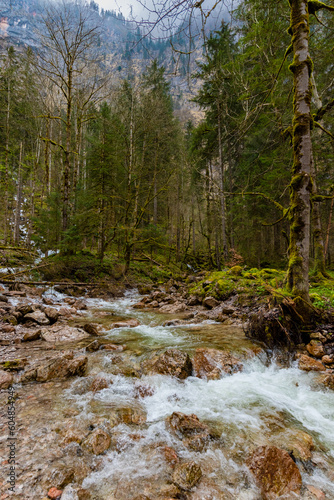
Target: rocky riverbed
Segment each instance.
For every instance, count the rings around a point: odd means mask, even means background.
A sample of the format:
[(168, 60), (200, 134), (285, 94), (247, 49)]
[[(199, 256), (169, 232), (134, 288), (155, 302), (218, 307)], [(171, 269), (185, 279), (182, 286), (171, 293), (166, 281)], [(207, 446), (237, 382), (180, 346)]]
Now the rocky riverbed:
[[(199, 298), (187, 294), (178, 284), (151, 290), (129, 291), (121, 298), (91, 298), (86, 295), (76, 297), (50, 289), (22, 287), (18, 290), (0, 289), (0, 346), (1, 452), (0, 499), (122, 500), (152, 500), (183, 499), (196, 500), (235, 499), (246, 500), (284, 498), (333, 499), (334, 470), (333, 335), (327, 326), (314, 331), (309, 345), (301, 346), (297, 354), (267, 352), (261, 345), (246, 338), (243, 330), (249, 311), (232, 300), (220, 303), (212, 297)], [(9, 491), (8, 438), (9, 434), (7, 404), (11, 387), (15, 396), (15, 491)]]

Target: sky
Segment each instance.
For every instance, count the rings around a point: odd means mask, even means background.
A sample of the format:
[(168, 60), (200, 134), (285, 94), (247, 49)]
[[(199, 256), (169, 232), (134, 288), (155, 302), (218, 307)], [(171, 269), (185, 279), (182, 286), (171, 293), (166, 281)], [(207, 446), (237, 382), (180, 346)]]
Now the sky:
[(138, 15), (142, 13), (143, 9), (135, 0), (95, 0), (100, 6), (102, 8), (106, 10), (114, 10), (117, 12), (121, 11), (125, 18), (129, 16), (131, 9), (132, 5), (133, 14)]

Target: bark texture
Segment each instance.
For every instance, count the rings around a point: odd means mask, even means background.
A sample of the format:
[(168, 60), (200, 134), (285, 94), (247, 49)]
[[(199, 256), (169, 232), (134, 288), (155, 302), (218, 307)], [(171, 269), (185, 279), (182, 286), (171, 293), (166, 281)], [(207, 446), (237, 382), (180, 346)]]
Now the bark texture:
[(291, 205), (290, 216), (290, 245), (289, 252), (288, 285), (295, 297), (299, 297), (309, 303), (309, 284), (308, 280), (309, 268), (310, 224), (310, 197), (312, 189), (311, 169), (312, 155), (311, 130), (311, 109), (312, 87), (311, 83), (312, 63), (309, 52), (309, 38), (310, 34), (308, 4), (307, 0), (290, 0), (291, 10), (291, 29), (294, 59), (290, 67), (294, 77), (293, 126), (293, 161), (292, 178), (290, 186), (290, 201)]

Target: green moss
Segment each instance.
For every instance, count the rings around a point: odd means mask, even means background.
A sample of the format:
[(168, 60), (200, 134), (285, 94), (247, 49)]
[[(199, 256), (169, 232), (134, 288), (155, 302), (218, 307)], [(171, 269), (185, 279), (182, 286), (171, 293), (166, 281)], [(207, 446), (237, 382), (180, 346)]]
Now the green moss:
[(235, 276), (240, 276), (242, 272), (242, 267), (237, 265), (235, 266), (233, 266), (230, 270), (230, 274), (234, 275)]

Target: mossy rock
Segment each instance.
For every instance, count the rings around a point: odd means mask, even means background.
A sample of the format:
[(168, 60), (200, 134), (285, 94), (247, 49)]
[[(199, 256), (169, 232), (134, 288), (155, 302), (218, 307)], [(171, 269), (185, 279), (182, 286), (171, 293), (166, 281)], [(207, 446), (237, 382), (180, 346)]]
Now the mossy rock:
[(234, 276), (241, 276), (242, 272), (242, 270), (243, 270), (241, 266), (237, 265), (235, 266), (234, 266), (230, 269), (229, 273), (233, 275)]

